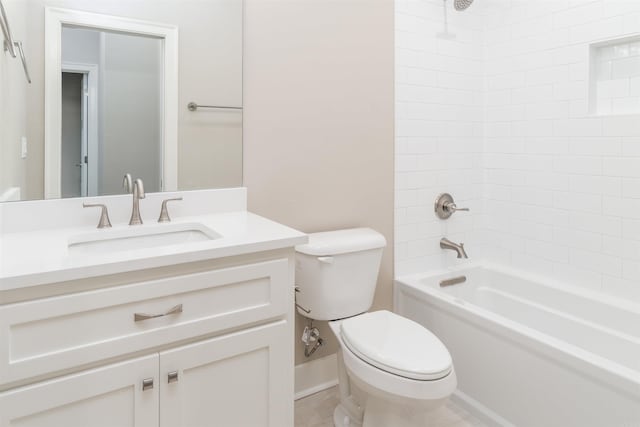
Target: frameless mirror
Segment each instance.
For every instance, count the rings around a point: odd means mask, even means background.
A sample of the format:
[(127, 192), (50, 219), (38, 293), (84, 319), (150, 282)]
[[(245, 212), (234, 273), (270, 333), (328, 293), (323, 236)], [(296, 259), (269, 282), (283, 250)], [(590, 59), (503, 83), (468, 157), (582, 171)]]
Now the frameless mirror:
[[(126, 192), (122, 185), (124, 173), (143, 179), (147, 192), (242, 186), (242, 0), (29, 0), (0, 0), (4, 5), (14, 38), (22, 42), (32, 81), (27, 84), (21, 64), (6, 53), (0, 56), (0, 201), (116, 194)], [(189, 103), (202, 106), (189, 109)], [(207, 104), (219, 108), (201, 108)]]

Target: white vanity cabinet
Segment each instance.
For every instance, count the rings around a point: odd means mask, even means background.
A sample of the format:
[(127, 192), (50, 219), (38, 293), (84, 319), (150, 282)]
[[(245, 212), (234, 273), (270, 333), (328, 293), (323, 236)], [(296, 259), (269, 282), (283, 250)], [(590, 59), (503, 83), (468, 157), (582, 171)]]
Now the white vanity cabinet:
[(288, 391), (292, 368), (282, 360), (289, 360), (289, 346), (282, 344), (292, 338), (285, 321), (259, 327), (169, 350), (160, 353), (160, 425), (164, 427), (175, 426), (193, 427), (206, 426), (292, 426), (291, 411), (292, 397)]
[(158, 383), (158, 354), (152, 355), (73, 374), (48, 381), (44, 381), (0, 394), (0, 425), (16, 427), (89, 427), (147, 427), (158, 426), (159, 418), (159, 390), (155, 387), (146, 390), (142, 390), (142, 382), (146, 379)]
[(61, 295), (13, 301), (0, 307), (0, 427), (30, 426), (55, 427), (128, 426), (199, 427), (203, 426), (274, 427), (293, 426), (293, 248), (178, 265), (51, 285)]

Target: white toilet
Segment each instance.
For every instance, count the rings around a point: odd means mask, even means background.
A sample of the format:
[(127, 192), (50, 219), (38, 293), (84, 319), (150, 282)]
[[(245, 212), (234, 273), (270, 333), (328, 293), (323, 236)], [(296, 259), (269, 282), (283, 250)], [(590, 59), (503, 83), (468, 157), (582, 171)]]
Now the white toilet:
[(340, 402), (334, 413), (334, 424), (339, 427), (355, 426), (376, 427), (430, 426), (432, 411), (445, 402), (455, 389), (457, 382), (449, 352), (439, 339), (428, 330), (417, 323), (388, 311), (367, 312), (372, 305), (381, 258), (386, 242), (381, 234), (369, 228), (351, 229), (310, 234), (308, 243), (297, 247), (296, 268), (297, 304), (310, 312), (299, 309), (300, 314), (311, 319), (330, 321), (330, 326), (339, 342), (338, 366)]

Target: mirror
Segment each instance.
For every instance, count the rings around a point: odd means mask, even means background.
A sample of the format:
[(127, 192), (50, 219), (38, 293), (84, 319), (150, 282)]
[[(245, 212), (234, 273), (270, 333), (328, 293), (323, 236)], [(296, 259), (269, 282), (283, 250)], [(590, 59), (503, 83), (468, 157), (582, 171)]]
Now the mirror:
[(176, 26), (67, 9), (45, 8), (45, 132), (44, 193), (46, 198), (89, 196), (117, 194), (129, 188), (123, 178), (127, 174), (143, 179), (149, 191), (177, 190), (177, 98), (178, 84), (176, 71), (178, 30)]
[[(144, 179), (147, 192), (242, 186), (242, 0), (29, 0), (2, 0), (15, 39), (22, 42), (32, 81), (28, 85), (20, 63), (5, 53), (0, 60), (0, 201), (102, 195), (124, 193), (123, 178), (125, 173)], [(191, 102), (199, 108), (186, 108)]]

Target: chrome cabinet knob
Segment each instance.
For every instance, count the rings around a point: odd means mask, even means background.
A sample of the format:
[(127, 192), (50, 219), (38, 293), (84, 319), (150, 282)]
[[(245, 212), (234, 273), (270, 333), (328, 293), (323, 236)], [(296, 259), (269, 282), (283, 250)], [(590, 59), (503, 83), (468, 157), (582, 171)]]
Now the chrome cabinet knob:
[(142, 380), (142, 390), (144, 391), (149, 390), (154, 388), (154, 379), (152, 378), (147, 378)]

